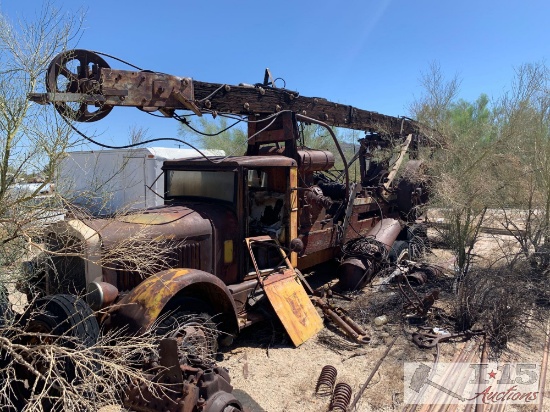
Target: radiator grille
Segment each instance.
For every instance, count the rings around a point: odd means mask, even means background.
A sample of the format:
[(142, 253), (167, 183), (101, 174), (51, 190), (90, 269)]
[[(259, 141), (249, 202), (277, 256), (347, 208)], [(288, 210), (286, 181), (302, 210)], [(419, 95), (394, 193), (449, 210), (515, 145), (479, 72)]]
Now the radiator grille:
[(200, 246), (196, 241), (192, 243), (188, 243), (181, 246), (176, 250), (177, 256), (177, 262), (179, 267), (186, 268), (201, 269)]
[[(200, 246), (199, 242), (193, 242), (180, 245), (171, 250), (167, 251), (167, 255), (159, 258), (158, 271), (171, 268), (182, 268), (201, 269)], [(145, 278), (153, 274), (151, 273), (143, 273), (138, 270), (133, 270), (122, 264), (116, 265), (117, 279), (117, 287), (121, 292), (130, 290), (134, 288)]]

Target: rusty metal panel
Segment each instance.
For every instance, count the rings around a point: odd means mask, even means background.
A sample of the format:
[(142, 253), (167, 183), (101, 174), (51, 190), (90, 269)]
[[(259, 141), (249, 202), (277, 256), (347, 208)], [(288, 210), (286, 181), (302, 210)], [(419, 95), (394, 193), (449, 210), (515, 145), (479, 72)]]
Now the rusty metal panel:
[(320, 230), (310, 231), (302, 236), (302, 240), (304, 244), (304, 255), (314, 253), (337, 245), (335, 242), (337, 233), (332, 225), (328, 227)]
[(323, 322), (309, 298), (303, 287), (296, 277), (293, 268), (284, 272), (271, 275), (264, 280), (263, 285), (267, 297), (290, 337), (294, 345), (298, 346), (319, 332), (323, 327)]
[[(125, 241), (133, 236), (146, 233), (148, 238), (172, 240), (172, 239), (198, 237), (211, 235), (212, 231), (212, 227), (209, 219), (202, 216), (194, 210), (190, 208), (182, 206), (175, 206), (171, 207), (162, 207), (155, 209), (150, 209), (145, 212), (136, 213), (114, 219), (93, 219), (85, 220), (84, 223), (96, 231), (100, 235), (105, 247), (109, 247), (118, 242)], [(217, 213), (221, 208), (212, 207), (213, 210), (212, 214)]]
[(190, 102), (194, 100), (194, 93), (192, 80), (189, 78), (182, 78), (161, 73), (140, 71), (129, 71), (108, 69), (104, 68), (100, 74), (100, 83), (102, 86), (102, 93), (105, 98), (105, 104), (123, 106), (136, 106), (145, 108), (150, 107), (156, 109), (162, 107), (169, 107), (174, 108), (183, 106), (188, 109), (186, 102)]
[(197, 242), (182, 244), (177, 250), (178, 267), (184, 268), (201, 269), (200, 248), (200, 244)]
[(167, 303), (180, 291), (187, 287), (192, 287), (194, 296), (212, 305), (214, 311), (223, 315), (228, 323), (219, 326), (223, 329), (236, 327), (236, 307), (229, 291), (224, 283), (218, 278), (208, 273), (194, 269), (170, 269), (158, 273), (144, 280), (118, 302), (110, 308), (109, 318), (106, 322), (107, 329), (114, 326), (120, 327), (125, 325), (128, 333), (141, 333), (153, 325)]
[[(150, 256), (150, 262), (158, 261), (155, 267), (175, 268), (198, 269), (204, 270), (203, 266), (207, 266), (208, 262), (203, 262), (200, 256), (201, 250), (200, 243), (191, 241), (172, 247), (166, 244), (166, 254), (154, 255)], [(153, 274), (145, 271), (135, 265), (132, 260), (126, 261), (121, 257), (120, 261), (109, 263), (110, 267), (104, 270), (104, 275), (108, 275), (108, 280), (115, 285), (120, 292), (123, 292), (131, 290), (140, 284), (146, 278)]]
[(316, 252), (310, 253), (299, 257), (297, 264), (298, 269), (303, 270), (319, 264), (324, 263), (336, 257), (340, 250), (340, 247), (328, 247), (330, 248), (323, 249)]

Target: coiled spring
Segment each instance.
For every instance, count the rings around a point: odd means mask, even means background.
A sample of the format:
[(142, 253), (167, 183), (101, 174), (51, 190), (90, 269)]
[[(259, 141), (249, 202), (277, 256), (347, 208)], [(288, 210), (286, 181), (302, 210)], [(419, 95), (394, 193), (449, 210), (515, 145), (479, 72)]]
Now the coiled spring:
[(337, 371), (335, 367), (330, 365), (327, 365), (322, 368), (322, 370), (316, 384), (315, 393), (319, 396), (328, 396), (332, 395), (334, 387), (336, 381)]
[(342, 412), (346, 412), (347, 408), (351, 402), (352, 390), (348, 384), (342, 382), (337, 384), (336, 384), (330, 404), (329, 410), (334, 412), (338, 411)]

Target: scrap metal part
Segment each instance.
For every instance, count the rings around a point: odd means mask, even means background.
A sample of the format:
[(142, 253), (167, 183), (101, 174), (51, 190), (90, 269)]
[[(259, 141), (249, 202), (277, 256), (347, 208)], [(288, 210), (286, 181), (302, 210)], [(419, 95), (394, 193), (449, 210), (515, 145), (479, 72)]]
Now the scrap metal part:
[(319, 377), (317, 381), (315, 391), (316, 395), (321, 396), (331, 396), (334, 388), (337, 375), (337, 371), (335, 367), (331, 365), (325, 365), (322, 369)]
[(463, 332), (453, 333), (438, 333), (420, 332), (416, 332), (412, 334), (412, 340), (418, 347), (423, 348), (431, 348), (436, 347), (439, 343), (447, 341), (452, 339), (459, 338), (466, 339), (466, 340), (478, 335), (485, 335), (485, 330), (468, 330)]
[(349, 409), (353, 411), (372, 379), (384, 360), (385, 360), (391, 349), (395, 343), (399, 335), (396, 335), (387, 347), (385, 351), (382, 356), (375, 365), (369, 376), (356, 395)]
[(362, 237), (348, 241), (343, 247), (344, 257), (338, 269), (340, 285), (343, 289), (350, 290), (360, 289), (370, 282), (381, 266), (402, 229), (402, 225), (398, 220), (390, 218), (385, 218), (376, 223), (368, 233), (366, 237)]
[(311, 299), (313, 303), (321, 309), (326, 318), (332, 321), (343, 331), (350, 337), (359, 343), (368, 343), (371, 339), (367, 332), (364, 328), (348, 316), (345, 310), (332, 304), (326, 299), (314, 296)]
[(185, 364), (179, 364), (176, 339), (162, 339), (159, 346), (160, 358), (156, 373), (151, 373), (151, 381), (155, 390), (151, 390), (147, 384), (143, 383), (139, 385), (134, 382), (127, 388), (123, 406), (133, 411), (142, 412), (168, 411), (173, 412), (229, 412), (244, 411), (241, 403), (231, 394), (232, 388), (228, 372), (224, 368), (216, 367), (207, 368), (200, 366), (193, 366)]
[(338, 411), (345, 412), (348, 410), (348, 406), (351, 400), (352, 392), (351, 386), (343, 382), (341, 382), (336, 385), (329, 407), (329, 411)]

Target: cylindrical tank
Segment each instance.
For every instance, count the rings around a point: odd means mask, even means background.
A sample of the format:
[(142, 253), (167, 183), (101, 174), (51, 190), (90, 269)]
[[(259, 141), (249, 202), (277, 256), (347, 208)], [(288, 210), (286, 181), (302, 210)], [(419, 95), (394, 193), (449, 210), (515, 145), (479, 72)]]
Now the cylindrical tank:
[[(332, 152), (324, 150), (307, 149), (302, 149), (298, 150), (298, 159), (299, 169), (304, 172), (325, 171), (331, 169), (334, 165), (335, 160)], [(277, 148), (274, 146), (269, 147), (261, 147), (259, 153), (261, 155), (283, 155), (284, 151), (284, 148)]]
[(387, 218), (379, 221), (367, 234), (368, 237), (372, 237), (378, 241), (384, 244), (389, 251), (397, 238), (402, 229), (401, 223), (397, 219)]
[(338, 268), (340, 286), (346, 290), (355, 290), (360, 289), (365, 286), (371, 281), (374, 271), (374, 264), (367, 259), (351, 258), (347, 258), (343, 260)]
[[(377, 254), (372, 255), (356, 256), (349, 256), (342, 261), (338, 269), (339, 285), (346, 290), (355, 290), (366, 286), (372, 279), (379, 269), (378, 258)], [(388, 218), (380, 221), (368, 232), (367, 236), (373, 238), (384, 245), (389, 251), (402, 228), (400, 222), (395, 219)]]
[(307, 172), (320, 171), (325, 171), (331, 169), (334, 165), (335, 160), (333, 155), (330, 151), (322, 150), (302, 149), (298, 150), (299, 160), (299, 166), (300, 170)]

